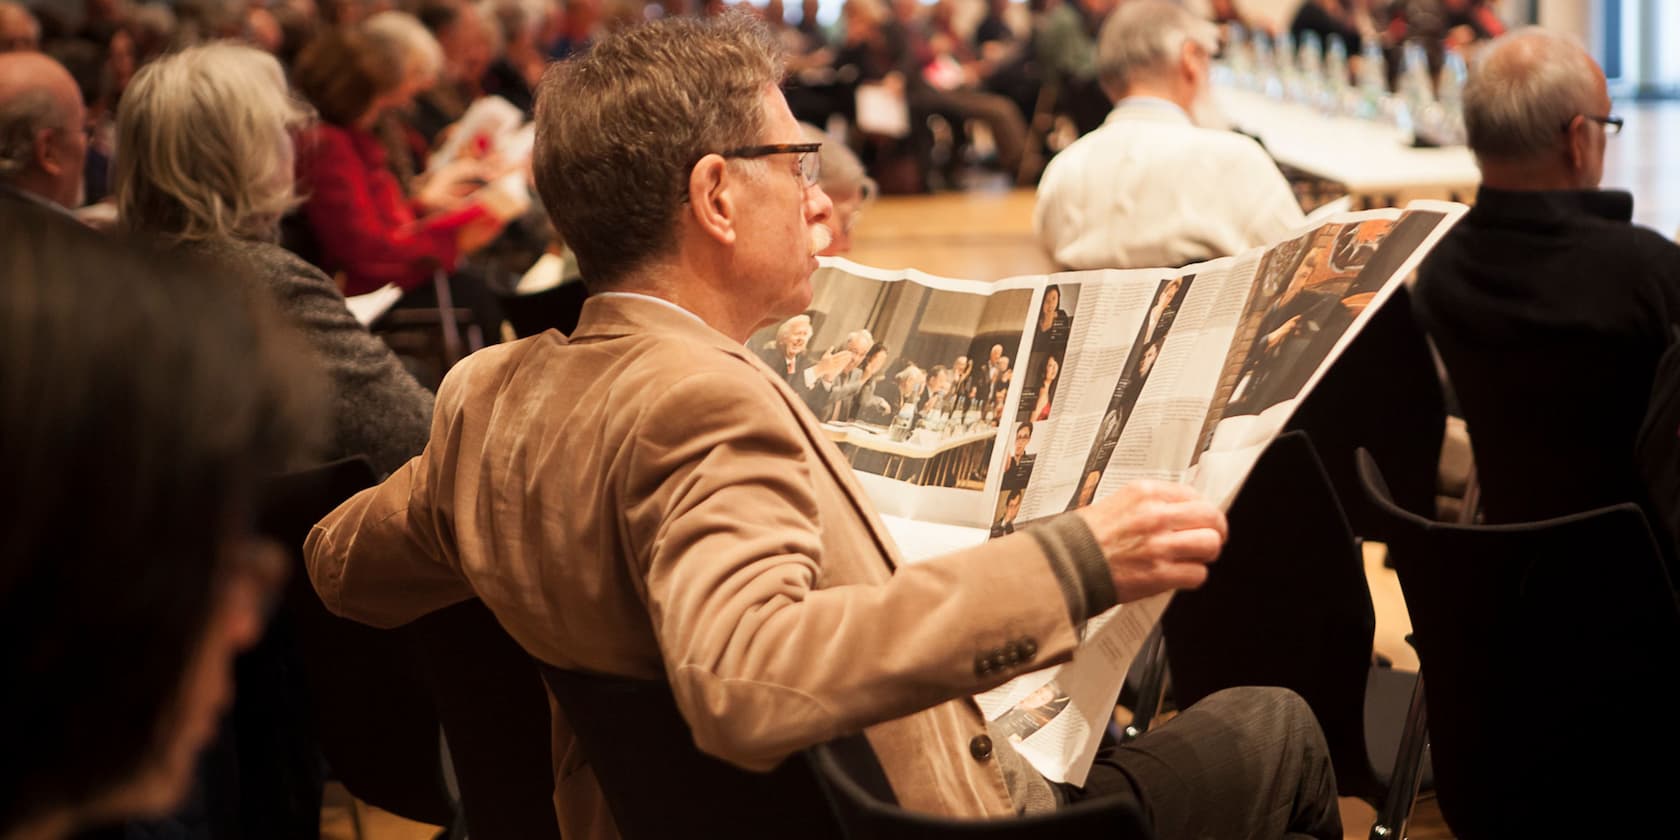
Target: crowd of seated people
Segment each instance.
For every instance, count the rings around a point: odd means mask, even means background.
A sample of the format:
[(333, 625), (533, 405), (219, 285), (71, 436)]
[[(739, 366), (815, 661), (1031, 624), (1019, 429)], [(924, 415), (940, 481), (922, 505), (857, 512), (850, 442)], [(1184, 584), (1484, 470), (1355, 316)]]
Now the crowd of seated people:
[(851, 330), (842, 343), (818, 354), (808, 346), (814, 331), (811, 315), (799, 314), (780, 323), (773, 338), (757, 349), (760, 357), (805, 403), (815, 417), (826, 422), (857, 422), (869, 425), (901, 428), (906, 435), (920, 429), (944, 431), (998, 426), (1011, 380), (1010, 362), (1001, 345), (994, 345), (983, 369), (977, 370), (968, 355), (957, 355), (950, 364), (920, 364), (914, 359), (894, 356), (887, 346), (876, 341), (868, 329)]
[[(424, 285), (433, 270), (455, 271), (463, 258), (508, 237), (513, 207), (490, 207), (468, 195), (500, 172), (496, 158), (440, 160), (435, 154), (471, 104), (483, 96), (498, 96), (529, 115), (535, 85), (549, 61), (583, 49), (600, 33), (661, 16), (717, 14), (729, 5), (629, 0), (441, 0), (242, 3), (231, 0), (198, 0), (173, 4), (92, 1), (81, 20), (67, 19), (57, 8), (0, 1), (0, 49), (44, 52), (71, 72), (86, 111), (83, 189), (72, 208), (107, 224), (112, 218), (108, 172), (117, 105), (136, 70), (167, 50), (211, 40), (237, 40), (274, 54), (320, 119), (298, 148), (299, 177), (310, 200), (299, 212), (306, 223), (286, 229), (313, 235), (311, 259), (355, 294), (392, 282), (408, 290)], [(961, 185), (974, 164), (1034, 184), (1040, 172), (1044, 140), (1026, 130), (1036, 108), (1046, 104), (1084, 135), (1102, 126), (1115, 99), (1133, 96), (1098, 77), (1099, 34), (1119, 4), (1112, 0), (1037, 0), (1029, 4), (851, 0), (834, 10), (811, 0), (791, 9), (777, 1), (743, 5), (772, 27), (785, 53), (789, 104), (798, 118), (826, 130), (860, 154), (867, 172), (888, 193)], [(1190, 3), (1214, 21), (1274, 32), (1312, 30), (1351, 40), (1375, 39), (1389, 48), (1412, 36), (1453, 48), (1501, 30), (1483, 2), (1310, 0), (1288, 21), (1245, 18), (1234, 3)], [(907, 114), (898, 137), (880, 134), (857, 110), (859, 89), (881, 90)], [(482, 298), (470, 285), (456, 297)], [(429, 305), (423, 293), (409, 305)]]

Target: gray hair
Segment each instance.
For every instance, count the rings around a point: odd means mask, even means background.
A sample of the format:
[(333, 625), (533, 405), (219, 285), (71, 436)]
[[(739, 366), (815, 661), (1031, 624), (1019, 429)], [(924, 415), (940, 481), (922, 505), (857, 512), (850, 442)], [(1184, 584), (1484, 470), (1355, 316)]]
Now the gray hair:
[(1602, 89), (1598, 67), (1582, 47), (1568, 37), (1537, 27), (1528, 27), (1508, 33), (1489, 44), (1476, 59), (1463, 92), (1463, 107), (1468, 144), (1478, 157), (1526, 161), (1558, 150), (1566, 143), (1563, 128), (1574, 116), (1592, 111)]
[(808, 328), (812, 328), (812, 320), (809, 315), (800, 314), (792, 317), (783, 322), (777, 329), (775, 337), (776, 342), (780, 343), (789, 337), (797, 327), (802, 326)]
[[(361, 23), (360, 30), (383, 64), (403, 67), (403, 77), (436, 79), (444, 66), (444, 54), (436, 38), (415, 16), (404, 12), (392, 10), (374, 14)], [(467, 8), (463, 13), (478, 13), (472, 8)]]
[(831, 198), (847, 196), (854, 191), (859, 193), (864, 204), (871, 202), (878, 193), (878, 185), (868, 175), (855, 153), (845, 143), (836, 141), (821, 129), (808, 123), (801, 123), (799, 127), (807, 140), (823, 144), (819, 152), (820, 164), (820, 186)]
[(1218, 35), (1216, 26), (1168, 0), (1130, 0), (1109, 16), (1100, 32), (1097, 61), (1098, 78), (1105, 91), (1118, 99), (1136, 80), (1169, 71), (1178, 60), (1186, 41), (1198, 42), (1211, 54), (1217, 51)]
[(36, 153), (36, 139), (39, 131), (56, 128), (64, 119), (54, 99), (46, 90), (35, 88), (0, 102), (0, 181), (9, 181), (33, 167)]
[(293, 187), (291, 132), (307, 120), (309, 111), (289, 94), (282, 69), (274, 57), (253, 47), (215, 42), (161, 58), (140, 69), (125, 92), (116, 118), (117, 148), (112, 177), (121, 222), (127, 227), (181, 240), (221, 237), (252, 239), (273, 238), (280, 218), (299, 203)]

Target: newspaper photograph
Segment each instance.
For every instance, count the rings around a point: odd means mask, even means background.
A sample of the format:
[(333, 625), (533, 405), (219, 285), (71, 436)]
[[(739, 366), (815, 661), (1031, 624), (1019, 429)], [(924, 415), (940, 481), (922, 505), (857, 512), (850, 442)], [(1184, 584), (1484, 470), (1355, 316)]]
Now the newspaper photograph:
[(886, 514), (961, 523), (983, 508), (999, 429), (1013, 418), (1004, 416), (1035, 292), (1032, 288), (997, 288), (989, 284), (944, 280), (910, 272), (885, 273), (838, 261), (819, 269), (813, 278), (814, 296), (808, 311), (756, 333), (748, 346), (803, 399)]
[[(1417, 201), (1403, 209), (1334, 213), (1269, 246), (1182, 268), (1082, 271), (985, 283), (877, 270), (830, 258), (815, 276), (812, 309), (753, 337), (752, 346), (807, 402), (848, 458), (909, 563), (1032, 527), (1033, 521), (1085, 506), (1141, 478), (1184, 482), (1227, 510), (1259, 456), (1338, 355), (1467, 208), (1447, 202)], [(990, 723), (1042, 774), (1054, 781), (1083, 784), (1131, 663), (1171, 599), (1166, 593), (1112, 609), (1088, 622), (1071, 662), (1022, 676), (975, 698)]]

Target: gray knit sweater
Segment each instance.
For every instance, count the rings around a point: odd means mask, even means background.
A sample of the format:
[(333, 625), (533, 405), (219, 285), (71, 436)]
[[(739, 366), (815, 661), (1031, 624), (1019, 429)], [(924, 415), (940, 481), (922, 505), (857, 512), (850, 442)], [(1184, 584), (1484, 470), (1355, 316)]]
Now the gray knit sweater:
[(322, 271), (280, 247), (271, 243), (226, 239), (183, 244), (186, 252), (211, 259), (240, 272), (243, 280), (263, 285), (272, 295), (279, 308), (318, 357), (331, 386), (329, 431), (323, 458), (332, 459), (358, 454), (366, 455), (380, 475), (388, 473), (422, 451), (428, 439), (434, 396), (418, 383), (386, 345), (355, 320), (339, 291)]

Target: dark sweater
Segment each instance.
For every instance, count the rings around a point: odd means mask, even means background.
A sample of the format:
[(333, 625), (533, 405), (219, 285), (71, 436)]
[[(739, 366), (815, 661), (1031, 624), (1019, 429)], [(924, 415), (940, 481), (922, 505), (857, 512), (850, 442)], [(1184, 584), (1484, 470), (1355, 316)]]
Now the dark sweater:
[(1514, 192), (1482, 188), (1476, 204), (1431, 253), (1419, 269), (1414, 299), (1419, 321), (1437, 345), (1471, 434), (1488, 522), (1528, 521), (1625, 501), (1647, 502), (1633, 456), (1634, 441), (1647, 405), (1656, 363), (1668, 343), (1669, 326), (1680, 321), (1680, 247), (1655, 232), (1631, 224), (1632, 197), (1620, 191)]
[(336, 286), (320, 270), (278, 246), (261, 242), (220, 239), (183, 245), (186, 250), (243, 270), (241, 279), (261, 284), (271, 293), (280, 310), (315, 353), (331, 385), (329, 433), (323, 458), (332, 459), (358, 454), (368, 456), (378, 474), (388, 473), (422, 451), (428, 439), (434, 398), (407, 371), (390, 349), (353, 318)]

